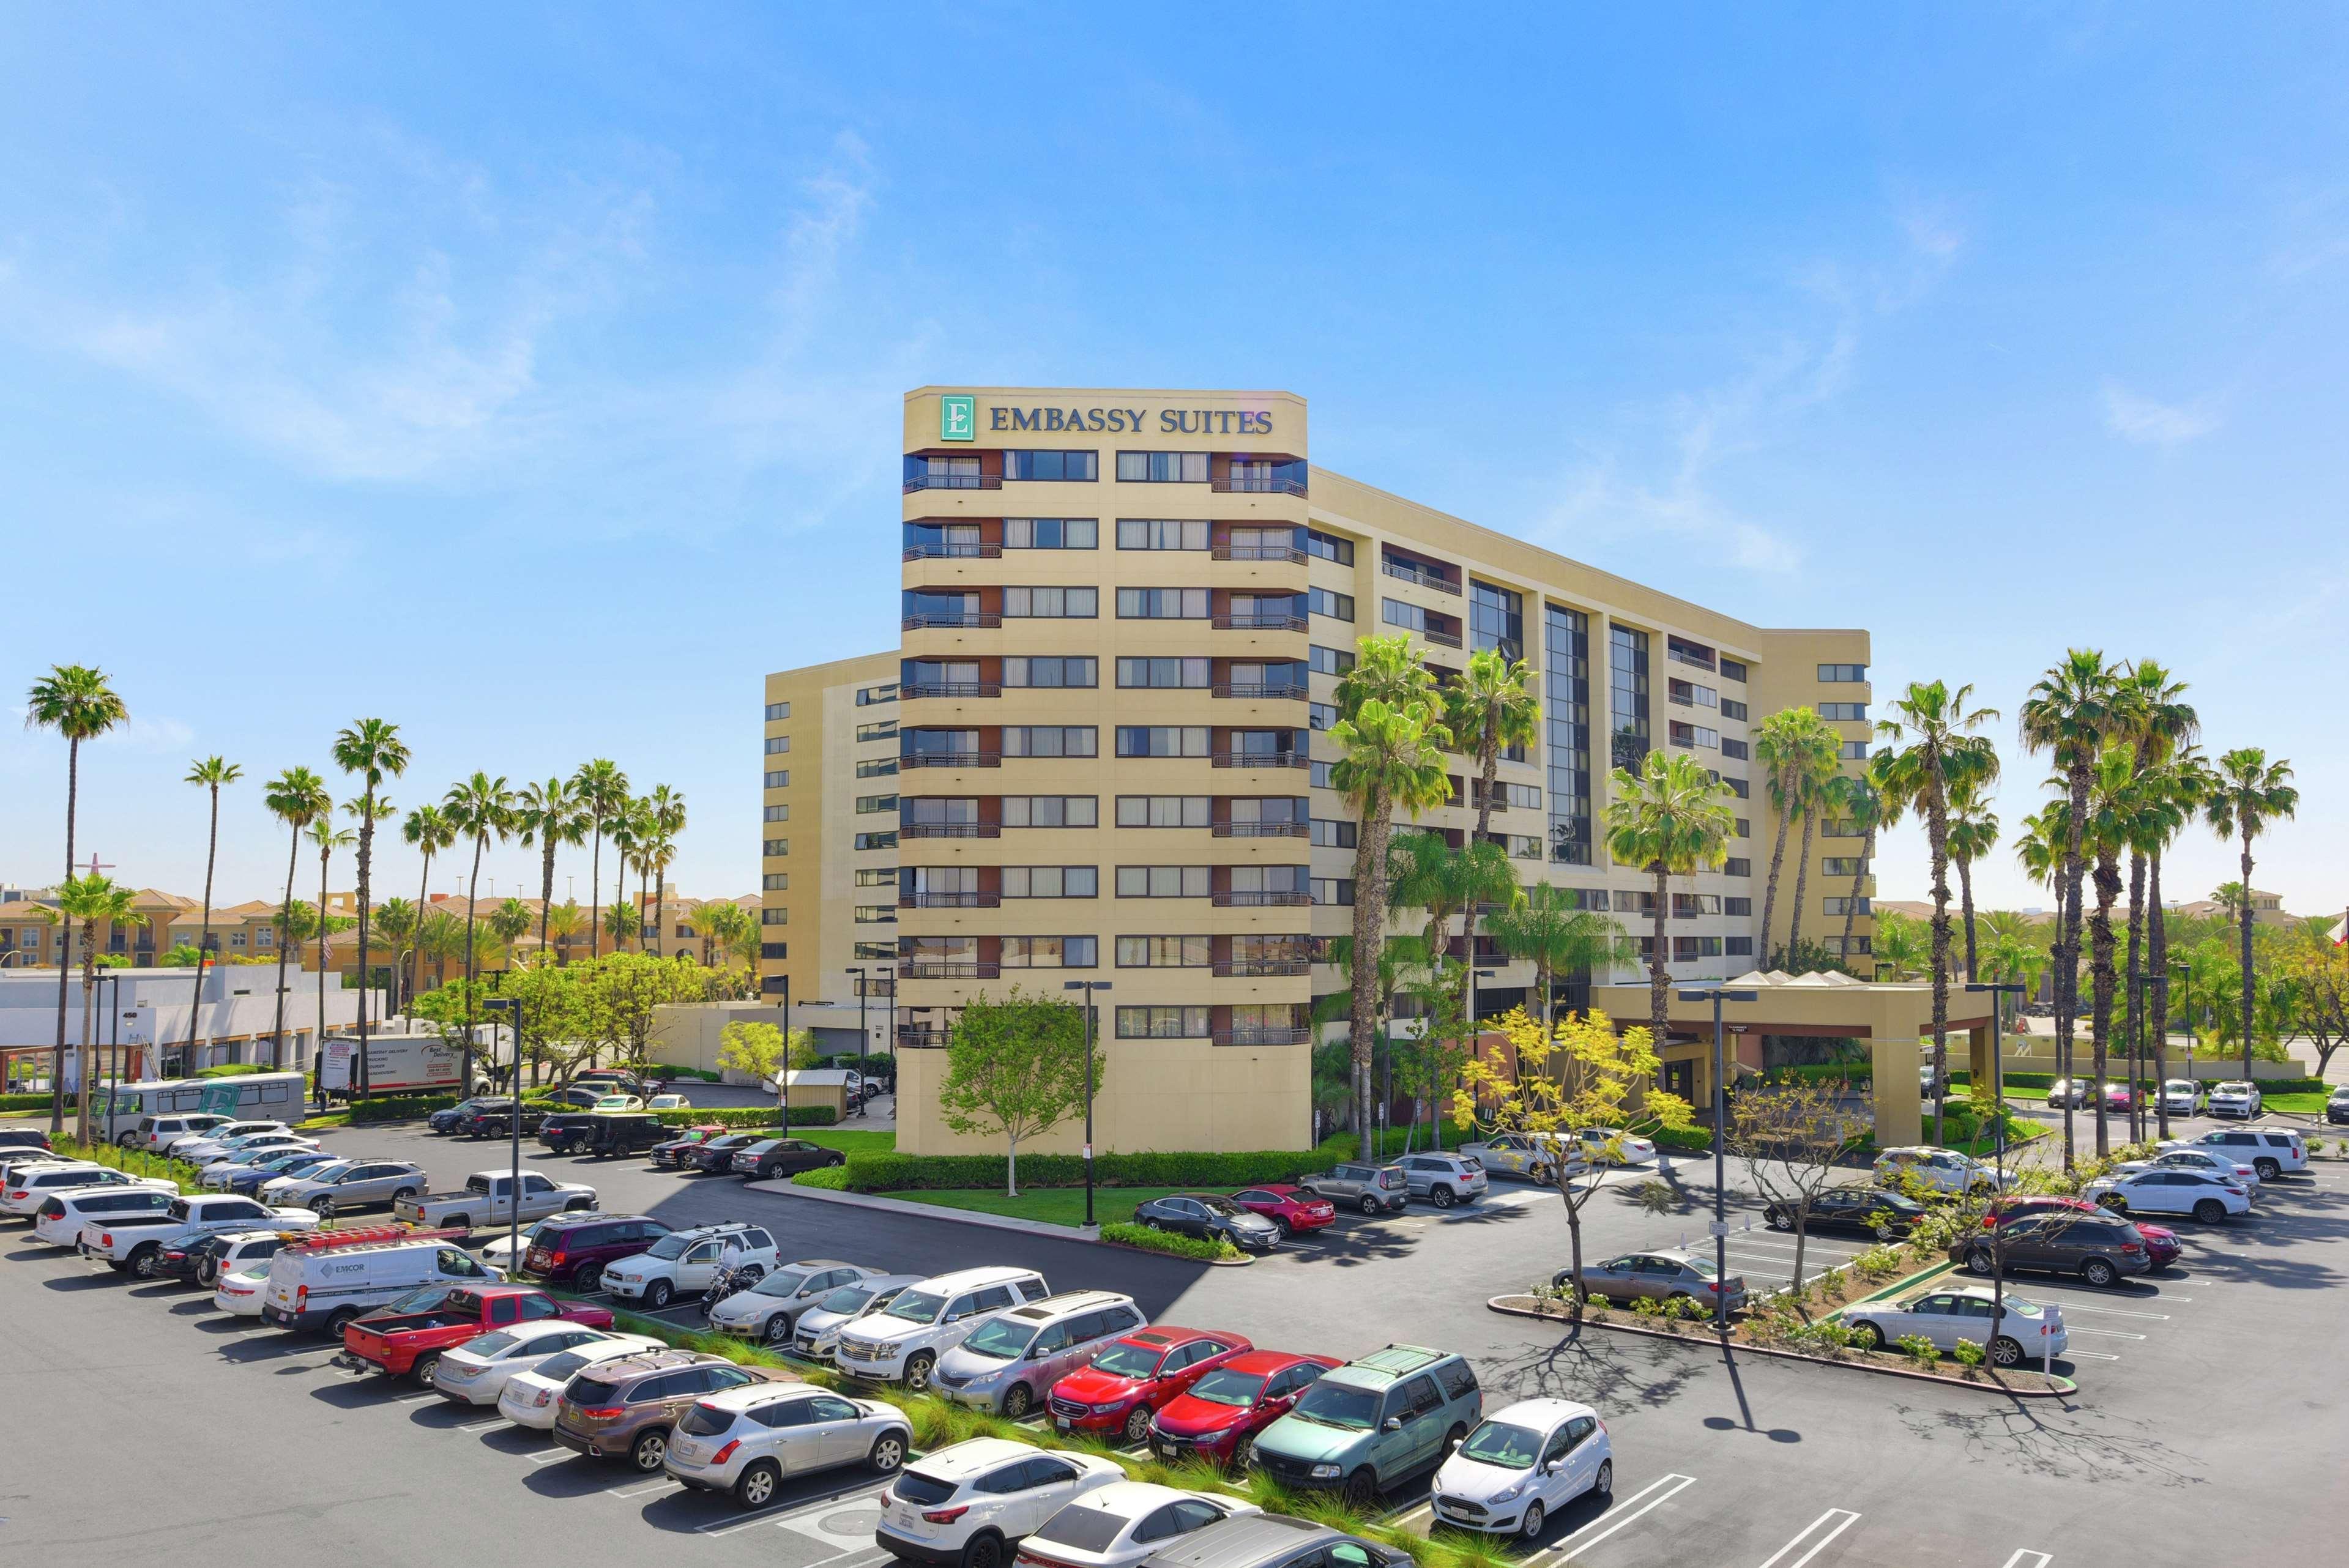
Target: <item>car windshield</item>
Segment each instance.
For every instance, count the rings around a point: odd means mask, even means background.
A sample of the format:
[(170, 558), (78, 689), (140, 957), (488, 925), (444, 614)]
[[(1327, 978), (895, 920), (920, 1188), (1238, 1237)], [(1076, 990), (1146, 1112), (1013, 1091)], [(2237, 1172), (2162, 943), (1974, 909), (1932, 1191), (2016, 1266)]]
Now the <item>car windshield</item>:
[(324, 1180), (343, 1174), (352, 1168), (354, 1162), (347, 1161), (334, 1161), (311, 1168), (302, 1173), (305, 1180)]
[(480, 1336), (463, 1344), (461, 1347), (467, 1354), (485, 1359), (494, 1358), (517, 1343), (517, 1336), (510, 1331), (496, 1331)]
[(2023, 1317), (2037, 1317), (2042, 1315), (2042, 1308), (2038, 1304), (2011, 1295), (2003, 1297), (2003, 1310)]
[(1226, 1216), (1241, 1214), (1245, 1212), (1237, 1204), (1225, 1198), (1202, 1196), (1195, 1200), (1212, 1212)]
[(877, 1292), (864, 1285), (848, 1285), (837, 1288), (818, 1302), (818, 1310), (843, 1315), (853, 1315), (862, 1310)]
[(927, 1325), (934, 1322), (945, 1305), (945, 1297), (932, 1293), (909, 1290), (901, 1294), (885, 1311), (883, 1315), (913, 1323)]
[(1310, 1386), (1293, 1408), (1296, 1415), (1328, 1426), (1350, 1429), (1368, 1429), (1375, 1424), (1380, 1401), (1377, 1394), (1325, 1377)]
[(678, 1259), (692, 1243), (692, 1239), (682, 1233), (675, 1233), (657, 1240), (647, 1251), (647, 1255), (663, 1260)]
[(796, 1294), (810, 1276), (805, 1271), (780, 1269), (768, 1274), (757, 1285), (755, 1293), (773, 1296), (787, 1297)]
[(1091, 1365), (1093, 1368), (1113, 1376), (1131, 1377), (1145, 1377), (1154, 1374), (1164, 1351), (1162, 1347), (1145, 1346), (1121, 1341), (1106, 1346), (1092, 1358)]
[(1489, 1420), (1480, 1425), (1464, 1442), (1458, 1451), (1471, 1460), (1520, 1471), (1531, 1468), (1540, 1451), (1543, 1439), (1541, 1433), (1516, 1425)]
[(1132, 1522), (1128, 1518), (1097, 1506), (1080, 1504), (1061, 1509), (1034, 1532), (1035, 1538), (1082, 1552), (1100, 1553), (1112, 1544)]
[(993, 1359), (1009, 1360), (1022, 1353), (1039, 1332), (1039, 1326), (1032, 1323), (1017, 1322), (1007, 1316), (989, 1321), (967, 1338), (962, 1346), (966, 1351)]
[(1666, 1261), (1676, 1264), (1683, 1270), (1692, 1273), (1701, 1278), (1709, 1280), (1717, 1277), (1714, 1264), (1713, 1261), (1690, 1255), (1685, 1257), (1666, 1256)]
[(572, 1350), (558, 1354), (539, 1364), (535, 1370), (536, 1375), (560, 1383), (591, 1362), (591, 1357), (583, 1351)]
[(1264, 1375), (1220, 1369), (1203, 1377), (1190, 1391), (1192, 1397), (1206, 1402), (1236, 1408), (1250, 1408), (1256, 1402), (1267, 1380)]

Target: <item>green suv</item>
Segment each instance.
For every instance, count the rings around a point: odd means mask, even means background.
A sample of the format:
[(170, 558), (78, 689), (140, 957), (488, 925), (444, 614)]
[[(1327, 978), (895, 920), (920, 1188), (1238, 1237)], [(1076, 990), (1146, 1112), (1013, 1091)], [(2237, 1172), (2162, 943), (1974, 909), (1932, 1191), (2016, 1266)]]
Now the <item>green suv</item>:
[(1460, 1356), (1415, 1346), (1392, 1345), (1326, 1373), (1305, 1391), (1291, 1410), (1265, 1429), (1256, 1439), (1252, 1464), (1283, 1485), (1300, 1490), (1340, 1491), (1350, 1509), (1369, 1510), (1381, 1492), (1405, 1477), (1437, 1467), (1481, 1419), (1481, 1394), (1474, 1372)]

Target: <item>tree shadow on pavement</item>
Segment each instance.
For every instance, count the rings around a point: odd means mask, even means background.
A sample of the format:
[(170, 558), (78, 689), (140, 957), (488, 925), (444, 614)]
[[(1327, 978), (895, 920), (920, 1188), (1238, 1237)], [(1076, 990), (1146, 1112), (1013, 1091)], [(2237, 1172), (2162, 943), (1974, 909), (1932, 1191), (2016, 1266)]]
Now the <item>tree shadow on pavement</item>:
[(2116, 1417), (2107, 1410), (2044, 1399), (2016, 1400), (1985, 1408), (1928, 1408), (1898, 1403), (1891, 1409), (1909, 1432), (1928, 1442), (1958, 1441), (1967, 1460), (1995, 1462), (2016, 1473), (2041, 1479), (2089, 1482), (2124, 1479), (2148, 1480), (2171, 1483), (2208, 1484), (2208, 1463), (2170, 1446), (2156, 1422)]
[(1566, 1398), (1590, 1404), (1604, 1413), (1636, 1408), (1658, 1409), (1671, 1404), (1702, 1372), (1703, 1362), (1686, 1354), (1689, 1347), (1704, 1347), (1705, 1341), (1679, 1342), (1615, 1335), (1588, 1325), (1569, 1329), (1565, 1337), (1550, 1346), (1501, 1346), (1490, 1382), (1514, 1398)]

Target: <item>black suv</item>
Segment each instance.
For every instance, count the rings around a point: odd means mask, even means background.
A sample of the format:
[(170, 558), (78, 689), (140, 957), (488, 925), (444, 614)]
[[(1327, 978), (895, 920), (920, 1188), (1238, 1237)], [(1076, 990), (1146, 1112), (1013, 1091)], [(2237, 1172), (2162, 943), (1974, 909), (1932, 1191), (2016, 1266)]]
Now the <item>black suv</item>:
[(601, 1119), (595, 1113), (583, 1110), (546, 1112), (540, 1125), (537, 1135), (541, 1142), (555, 1154), (585, 1150), (594, 1125)]
[(598, 1159), (645, 1151), (668, 1139), (668, 1130), (654, 1113), (619, 1112), (591, 1115), (574, 1146)]

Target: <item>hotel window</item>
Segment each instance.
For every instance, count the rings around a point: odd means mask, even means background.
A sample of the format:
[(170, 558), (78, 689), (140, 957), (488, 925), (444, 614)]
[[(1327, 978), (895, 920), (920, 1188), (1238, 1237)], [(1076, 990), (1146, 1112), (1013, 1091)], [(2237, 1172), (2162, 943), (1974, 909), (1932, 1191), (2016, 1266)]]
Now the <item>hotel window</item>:
[(1866, 704), (1828, 702), (1818, 705), (1819, 717), (1831, 722), (1865, 722), (1868, 717)]
[(895, 830), (884, 831), (858, 832), (854, 837), (854, 848), (859, 851), (894, 849), (897, 846), (898, 835)]
[(1122, 1038), (1204, 1038), (1209, 1036), (1210, 1009), (1203, 1006), (1119, 1006), (1116, 1009), (1116, 1035)]
[(788, 701), (765, 704), (764, 714), (765, 722), (774, 722), (787, 720), (791, 716), (791, 705)]
[(1013, 796), (1001, 798), (1002, 825), (1008, 828), (1094, 828), (1098, 822), (1097, 796)]
[(1309, 764), (1309, 787), (1319, 789), (1334, 789), (1332, 770), (1334, 764), (1327, 761), (1310, 760)]
[(1423, 633), (1427, 628), (1427, 612), (1420, 606), (1389, 599), (1381, 599), (1382, 619), (1385, 624)]
[(1261, 825), (1267, 824), (1295, 825), (1308, 820), (1309, 806), (1306, 798), (1283, 797), (1235, 798), (1229, 801), (1230, 820), (1234, 823)]
[(1090, 688), (1097, 686), (1097, 660), (1090, 656), (1009, 656), (1004, 660), (1004, 686), (1008, 688)]
[(1312, 903), (1316, 905), (1340, 906), (1351, 906), (1355, 901), (1355, 881), (1350, 878), (1340, 879), (1313, 878), (1309, 884)]
[(920, 797), (905, 799), (901, 802), (901, 826), (970, 826), (978, 822), (978, 801), (974, 798)]
[(1819, 835), (1823, 838), (1859, 838), (1865, 835), (1852, 820), (1827, 818), (1822, 820)]
[(777, 755), (788, 753), (791, 749), (792, 741), (790, 736), (775, 736), (766, 738), (764, 743), (764, 755)]
[(901, 956), (901, 950), (895, 944), (877, 943), (855, 943), (853, 948), (853, 956), (859, 961), (872, 961), (889, 962)]
[(1117, 547), (1121, 550), (1143, 551), (1204, 551), (1208, 550), (1210, 524), (1205, 520), (1156, 520), (1122, 519), (1117, 521)]
[(1827, 857), (1822, 861), (1822, 874), (1847, 878), (1868, 875), (1868, 861), (1862, 857)]
[(1732, 720), (1744, 721), (1749, 717), (1749, 708), (1744, 701), (1723, 697), (1720, 701), (1720, 711), (1723, 718)]
[(787, 803), (774, 803), (764, 806), (762, 820), (768, 822), (776, 822), (789, 820), (790, 808)]
[(1817, 666), (1817, 680), (1824, 684), (1860, 683), (1868, 680), (1868, 665), (1854, 664), (1822, 664)]
[(1671, 744), (1686, 748), (1718, 748), (1720, 737), (1715, 729), (1677, 721), (1669, 723), (1669, 738)]
[(855, 811), (859, 814), (871, 814), (882, 812), (895, 813), (898, 807), (898, 795), (893, 794), (857, 797), (855, 802)]
[(789, 839), (771, 838), (763, 841), (762, 852), (765, 857), (771, 858), (789, 857)]
[(1206, 828), (1212, 824), (1212, 801), (1210, 797), (1165, 796), (1119, 796), (1116, 802), (1116, 823), (1120, 828)]
[(855, 740), (862, 742), (888, 738), (897, 734), (899, 721), (892, 719), (859, 725), (855, 730)]
[(1116, 965), (1122, 967), (1206, 968), (1212, 965), (1212, 938), (1203, 936), (1118, 936), (1115, 943)]
[(1098, 453), (1092, 450), (1031, 450), (1008, 449), (1003, 453), (1006, 480), (1039, 481), (1092, 481), (1098, 478)]
[(1543, 859), (1542, 841), (1534, 835), (1501, 835), (1499, 839), (1510, 858), (1515, 859), (1537, 861)]
[(1496, 650), (1511, 662), (1522, 658), (1525, 645), (1521, 594), (1472, 578), (1469, 586), (1469, 616), (1472, 651)]
[(1823, 899), (1823, 914), (1830, 916), (1839, 916), (1848, 914), (1866, 916), (1872, 914), (1871, 900), (1867, 897), (1853, 898), (1842, 896), (1830, 896)]
[(1094, 866), (1048, 866), (1031, 867), (1008, 866), (1001, 870), (1001, 896), (1006, 899), (1095, 898), (1098, 894), (1098, 868)]
[(1847, 945), (1840, 936), (1825, 938), (1822, 944), (1830, 952), (1841, 956), (1872, 955), (1872, 936), (1859, 935), (1850, 939)]
[(1723, 951), (1726, 955), (1751, 958), (1754, 954), (1754, 938), (1750, 936), (1731, 936), (1723, 939)]
[(862, 707), (895, 702), (898, 698), (898, 683), (887, 683), (883, 685), (861, 688), (856, 692), (855, 706)]
[(1356, 847), (1358, 826), (1353, 820), (1310, 819), (1309, 841), (1313, 847), (1350, 849)]
[(1007, 937), (1001, 938), (999, 963), (1002, 968), (1092, 968), (1097, 966), (1097, 938), (1087, 935)]
[(1739, 838), (1751, 838), (1751, 820), (1740, 818), (1733, 820), (1733, 836)]
[(764, 773), (764, 788), (768, 789), (778, 789), (789, 787), (791, 776), (789, 770), (771, 770)]
[(1672, 906), (1671, 913), (1674, 919), (1690, 919), (1709, 914), (1722, 913), (1721, 899), (1718, 895), (1696, 893), (1673, 893), (1671, 901)]
[(1355, 666), (1357, 655), (1353, 652), (1310, 645), (1309, 651), (1308, 667), (1314, 673), (1340, 676), (1349, 674)]
[(762, 891), (788, 891), (788, 872), (773, 872), (762, 874)]
[(1353, 596), (1314, 586), (1308, 592), (1309, 614), (1350, 622), (1355, 620), (1355, 604)]
[(1008, 518), (1004, 520), (1004, 549), (1049, 549), (1090, 550), (1097, 548), (1098, 519)]
[(1673, 661), (1711, 670), (1715, 665), (1715, 651), (1711, 646), (1675, 635), (1667, 637), (1668, 656)]
[(1204, 588), (1121, 588), (1117, 590), (1117, 614), (1122, 618), (1205, 619), (1209, 615), (1209, 591)]
[(1723, 955), (1723, 939), (1718, 936), (1674, 936), (1672, 955), (1675, 962)]
[(1307, 530), (1305, 547), (1307, 553), (1345, 567), (1351, 567), (1354, 563), (1354, 545), (1352, 542), (1318, 530)]
[(1209, 685), (1211, 659), (1201, 657), (1120, 657), (1117, 662), (1117, 685), (1123, 688), (1206, 688)]
[(856, 764), (855, 776), (861, 778), (893, 776), (898, 772), (898, 759), (895, 758), (860, 759)]
[(1004, 589), (1004, 617), (1009, 618), (1096, 618), (1098, 611), (1098, 589), (1091, 586), (1009, 586)]
[(1330, 730), (1338, 720), (1340, 711), (1334, 705), (1312, 702), (1308, 706), (1309, 726), (1309, 730), (1324, 732)]
[(1201, 726), (1172, 727), (1118, 726), (1116, 732), (1116, 755), (1121, 758), (1198, 758), (1208, 756), (1209, 727)]
[(765, 943), (761, 942), (760, 951), (760, 957), (763, 959), (781, 960), (788, 958), (788, 943)]
[(1545, 669), (1542, 693), (1546, 748), (1545, 760), (1549, 803), (1548, 857), (1555, 863), (1588, 865), (1591, 858), (1590, 778), (1587, 619), (1581, 613), (1553, 604), (1545, 604)]
[(1177, 482), (1204, 483), (1208, 481), (1209, 454), (1203, 452), (1121, 451), (1117, 453), (1116, 474), (1120, 482)]
[(896, 885), (897, 878), (894, 869), (886, 867), (857, 869), (854, 875), (854, 885), (864, 887), (887, 887)]
[(905, 489), (978, 489), (984, 486), (978, 456), (936, 456), (906, 455), (903, 461), (903, 483)]
[(1743, 683), (1748, 680), (1748, 668), (1743, 662), (1723, 656), (1719, 661), (1719, 674), (1724, 678)]
[(1868, 756), (1868, 741), (1862, 740), (1847, 740), (1841, 743), (1838, 749), (1839, 758), (1846, 760), (1865, 760)]
[(889, 904), (853, 906), (853, 919), (855, 923), (895, 923), (895, 906)]
[(244, 944), (244, 934), (241, 932), (231, 932), (230, 936), (230, 945), (232, 949), (243, 948)]
[(1668, 694), (1670, 701), (1680, 706), (1716, 707), (1720, 705), (1716, 688), (1696, 683), (1675, 678), (1668, 681)]
[[(787, 908), (771, 907), (761, 910), (761, 924), (772, 926), (788, 924), (789, 912)], [(654, 929), (648, 925), (645, 930), (650, 934)]]
[(1098, 755), (1097, 727), (1087, 726), (1031, 726), (1005, 727), (1002, 732), (1005, 757), (1093, 757)]
[(1210, 868), (1204, 866), (1121, 866), (1116, 869), (1116, 895), (1121, 898), (1205, 898), (1210, 894)]
[(1752, 874), (1752, 861), (1748, 858), (1730, 857), (1725, 859), (1722, 870), (1722, 874), (1731, 877), (1750, 878)]
[(1724, 757), (1738, 759), (1746, 759), (1751, 756), (1748, 743), (1744, 740), (1724, 737), (1720, 744)]
[(1740, 777), (1725, 775), (1718, 775), (1719, 781), (1727, 787), (1731, 794), (1737, 799), (1745, 799), (1750, 798), (1750, 789), (1748, 780)]
[(1752, 900), (1750, 896), (1733, 896), (1723, 899), (1723, 913), (1733, 917), (1749, 917), (1753, 914)]
[(1611, 758), (1614, 766), (1638, 772), (1651, 746), (1648, 634), (1624, 627), (1610, 626), (1609, 707), (1612, 728)]

